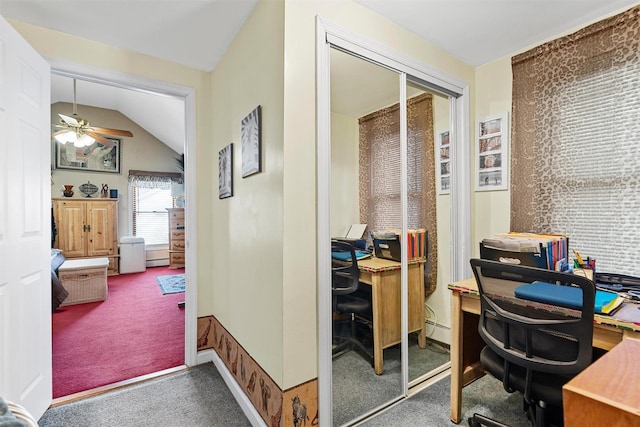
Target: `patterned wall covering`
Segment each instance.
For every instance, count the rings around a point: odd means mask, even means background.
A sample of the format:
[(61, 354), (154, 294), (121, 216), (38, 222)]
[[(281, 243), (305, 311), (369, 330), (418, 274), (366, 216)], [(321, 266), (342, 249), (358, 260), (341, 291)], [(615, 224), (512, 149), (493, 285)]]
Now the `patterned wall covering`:
[[(627, 248), (636, 246), (639, 228), (640, 147), (640, 5), (584, 28), (572, 34), (541, 45), (512, 58), (513, 84), (511, 168), (511, 231), (555, 232), (566, 233), (572, 241), (571, 246), (589, 254), (599, 254), (608, 271), (634, 273), (624, 270), (637, 263)], [(604, 244), (602, 236), (613, 239)]]
[[(399, 103), (359, 118), (359, 145), (360, 221), (369, 225), (368, 231), (377, 231), (401, 227), (402, 217), (397, 199), (384, 196), (394, 191), (399, 195), (400, 175), (399, 155), (400, 151)], [(409, 228), (425, 228), (428, 234), (428, 275), (425, 284), (425, 296), (429, 296), (435, 289), (437, 282), (437, 238), (435, 164), (432, 94), (422, 94), (407, 100), (408, 156)], [(389, 214), (396, 211), (397, 215)]]
[(297, 427), (307, 425), (313, 426), (318, 425), (318, 398), (317, 379), (303, 383), (283, 392), (269, 376), (219, 322), (214, 316), (206, 316), (198, 319), (198, 350), (213, 349), (218, 355), (252, 403), (267, 425), (271, 427)]

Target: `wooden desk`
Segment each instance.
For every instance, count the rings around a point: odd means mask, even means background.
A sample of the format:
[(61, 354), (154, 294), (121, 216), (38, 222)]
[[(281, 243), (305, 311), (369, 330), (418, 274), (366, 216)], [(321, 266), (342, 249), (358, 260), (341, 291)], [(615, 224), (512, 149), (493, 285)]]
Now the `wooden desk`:
[[(477, 330), (480, 311), (480, 303), (475, 279), (471, 278), (463, 281), (453, 283), (448, 286), (452, 293), (452, 309), (451, 376), (451, 386), (450, 407), (451, 420), (455, 423), (459, 423), (461, 414), (461, 396), (463, 387), (484, 374), (483, 369), (479, 361), (479, 353), (485, 344), (480, 337)], [(635, 337), (640, 338), (640, 326), (632, 323), (615, 320), (610, 317), (596, 314), (594, 318), (595, 322), (594, 328), (593, 345), (601, 349), (610, 350), (622, 341), (623, 337)]]
[(640, 341), (632, 339), (624, 339), (623, 341), (566, 384), (563, 388), (563, 401), (564, 423), (565, 427), (590, 426), (640, 426), (640, 391), (638, 387), (640, 380), (640, 366), (637, 361), (640, 353)]
[[(399, 262), (376, 258), (375, 257), (359, 261), (360, 282), (372, 286), (373, 337), (374, 357), (374, 367), (376, 374), (381, 375), (383, 371), (383, 349), (398, 344), (401, 340), (401, 271)], [(409, 260), (408, 273), (408, 307), (409, 312), (408, 329), (409, 333), (418, 331), (418, 342), (420, 348), (426, 348), (426, 338), (424, 308), (424, 259)]]

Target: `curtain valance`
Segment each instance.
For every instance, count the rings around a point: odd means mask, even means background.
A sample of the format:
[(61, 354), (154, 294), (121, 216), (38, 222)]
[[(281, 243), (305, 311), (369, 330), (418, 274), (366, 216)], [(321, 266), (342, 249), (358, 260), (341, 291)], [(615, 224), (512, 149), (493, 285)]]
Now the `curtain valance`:
[(183, 178), (181, 173), (148, 171), (130, 170), (128, 177), (129, 186), (134, 186), (144, 188), (153, 188), (170, 189), (172, 184), (183, 184)]

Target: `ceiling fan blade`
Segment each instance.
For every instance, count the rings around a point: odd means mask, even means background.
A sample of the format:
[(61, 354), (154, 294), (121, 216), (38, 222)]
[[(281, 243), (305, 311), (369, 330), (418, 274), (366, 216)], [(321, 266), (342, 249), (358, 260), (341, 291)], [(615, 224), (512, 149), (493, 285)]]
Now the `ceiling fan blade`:
[(128, 137), (132, 137), (134, 135), (130, 132), (131, 131), (106, 128), (94, 127), (93, 125), (90, 129), (94, 132), (107, 135), (120, 136)]
[(65, 115), (58, 113), (59, 117), (66, 123), (72, 126), (79, 126), (79, 124), (77, 120), (75, 118)]
[(112, 141), (92, 131), (86, 131), (85, 133), (96, 140), (96, 142), (97, 142), (107, 147), (115, 146), (115, 142)]

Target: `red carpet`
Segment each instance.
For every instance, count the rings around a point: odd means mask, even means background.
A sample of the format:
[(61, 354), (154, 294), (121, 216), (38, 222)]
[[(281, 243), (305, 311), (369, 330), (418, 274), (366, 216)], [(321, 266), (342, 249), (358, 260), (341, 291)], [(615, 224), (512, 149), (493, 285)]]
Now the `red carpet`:
[(184, 293), (162, 295), (155, 276), (178, 274), (185, 271), (156, 266), (144, 272), (108, 277), (108, 297), (106, 301), (60, 307), (52, 316), (53, 344), (53, 397), (56, 398), (125, 380), (184, 364), (184, 308), (178, 308), (178, 302), (184, 301)]

